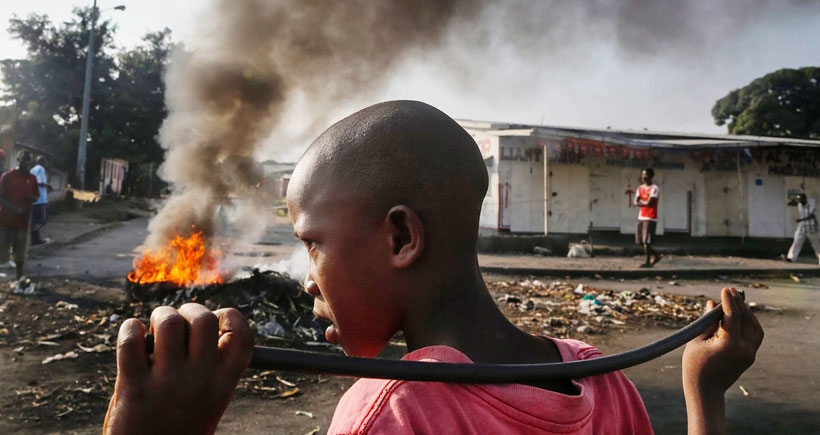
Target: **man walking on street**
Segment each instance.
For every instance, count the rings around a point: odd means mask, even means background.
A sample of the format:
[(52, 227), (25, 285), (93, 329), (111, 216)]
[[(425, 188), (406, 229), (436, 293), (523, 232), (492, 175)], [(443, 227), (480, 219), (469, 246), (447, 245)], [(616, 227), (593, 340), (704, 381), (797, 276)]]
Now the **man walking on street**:
[(30, 173), (35, 176), (37, 183), (39, 192), (39, 196), (32, 206), (31, 217), (31, 246), (47, 243), (50, 240), (41, 238), (40, 231), (47, 222), (47, 214), (48, 192), (53, 189), (48, 183), (47, 174), (44, 167), (46, 163), (46, 158), (42, 155), (37, 157), (35, 166), (31, 168)]
[(808, 200), (805, 193), (798, 193), (796, 197), (799, 217), (796, 219), (797, 225), (794, 235), (793, 243), (790, 248), (786, 260), (792, 262), (797, 261), (804, 242), (808, 238), (820, 263), (820, 236), (818, 233), (818, 226), (815, 214), (816, 210), (815, 200)]
[(652, 249), (651, 245), (654, 241), (658, 215), (659, 186), (653, 184), (654, 172), (653, 168), (646, 168), (641, 175), (642, 184), (638, 187), (634, 201), (634, 205), (639, 206), (638, 222), (636, 232), (636, 243), (644, 246), (645, 262), (640, 265), (641, 268), (648, 268), (654, 266), (660, 259), (660, 255)]
[[(21, 280), (23, 276), (24, 264), (26, 259), (28, 246), (31, 205), (40, 196), (36, 178), (29, 172), (33, 162), (31, 153), (27, 151), (21, 151), (18, 156), (18, 166), (0, 176), (0, 265), (9, 265), (14, 264), (16, 271), (16, 279)], [(13, 249), (15, 263), (9, 263), (9, 248)]]

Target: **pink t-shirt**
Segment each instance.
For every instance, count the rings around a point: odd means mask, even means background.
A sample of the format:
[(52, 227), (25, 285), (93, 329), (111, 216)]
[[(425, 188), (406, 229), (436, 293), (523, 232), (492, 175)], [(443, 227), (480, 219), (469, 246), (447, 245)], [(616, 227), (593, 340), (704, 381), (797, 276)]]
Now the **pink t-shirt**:
[[(328, 434), (399, 434), (403, 433), (454, 434), (649, 434), (653, 432), (644, 403), (634, 386), (620, 371), (573, 381), (580, 394), (572, 396), (530, 386), (515, 384), (455, 384), (368, 379), (360, 379), (344, 394), (336, 408)], [(403, 360), (460, 363), (472, 363), (463, 353), (446, 346), (430, 346), (407, 354)], [(595, 358), (602, 355), (598, 349), (580, 341), (552, 339), (565, 362)]]

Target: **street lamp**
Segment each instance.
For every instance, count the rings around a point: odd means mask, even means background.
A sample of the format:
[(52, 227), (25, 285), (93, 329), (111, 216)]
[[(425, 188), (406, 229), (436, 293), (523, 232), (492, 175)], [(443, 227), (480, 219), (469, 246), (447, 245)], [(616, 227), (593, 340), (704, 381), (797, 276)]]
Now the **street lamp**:
[[(100, 11), (97, 10), (96, 0), (94, 0), (92, 11), (91, 23), (91, 27), (89, 31), (88, 46), (84, 88), (81, 119), (81, 128), (79, 142), (76, 173), (81, 190), (85, 190), (85, 177), (86, 155), (88, 128), (88, 117), (90, 97), (94, 51), (96, 21)], [(126, 9), (126, 5), (119, 5), (110, 9), (122, 11)]]

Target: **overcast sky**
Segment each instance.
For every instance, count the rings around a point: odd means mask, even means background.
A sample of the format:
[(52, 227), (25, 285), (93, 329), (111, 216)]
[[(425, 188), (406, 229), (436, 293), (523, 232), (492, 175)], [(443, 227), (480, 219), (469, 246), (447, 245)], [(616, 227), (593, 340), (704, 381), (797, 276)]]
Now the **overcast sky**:
[[(455, 118), (598, 128), (603, 127), (710, 133), (725, 133), (725, 127), (716, 127), (710, 115), (712, 104), (731, 90), (745, 85), (755, 78), (778, 69), (820, 65), (820, 1), (684, 1), (522, 0), (503, 3), (505, 7), (489, 8), (478, 23), (462, 23), (442, 43), (442, 51), (427, 49), (408, 55), (382, 90), (362, 101), (350, 101), (353, 108), (385, 99), (405, 98), (421, 100), (437, 106)], [(116, 42), (119, 47), (133, 47), (146, 32), (169, 27), (175, 40), (195, 48), (202, 34), (213, 31), (200, 28), (209, 10), (209, 0), (99, 0), (98, 6), (102, 11), (124, 3), (126, 11), (107, 10), (101, 14), (117, 25)], [(8, 20), (14, 14), (22, 18), (31, 13), (45, 14), (57, 21), (67, 20), (76, 1), (56, 0), (5, 1), (1, 11), (0, 58), (24, 57), (23, 47), (7, 35)], [(493, 37), (470, 42), (470, 26), (482, 29)]]

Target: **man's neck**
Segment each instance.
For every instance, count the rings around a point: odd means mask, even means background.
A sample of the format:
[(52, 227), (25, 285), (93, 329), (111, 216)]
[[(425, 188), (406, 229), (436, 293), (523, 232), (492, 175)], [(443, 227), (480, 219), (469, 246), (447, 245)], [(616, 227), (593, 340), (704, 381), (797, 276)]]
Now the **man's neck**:
[(481, 275), (477, 273), (477, 277), (462, 281), (458, 291), (450, 291), (448, 297), (427, 306), (435, 309), (410, 314), (403, 330), (408, 349), (412, 351), (426, 346), (443, 345), (455, 348), (477, 363), (517, 364), (522, 363), (561, 362), (560, 354), (552, 342), (531, 335), (515, 327), (503, 314), (488, 291)]

